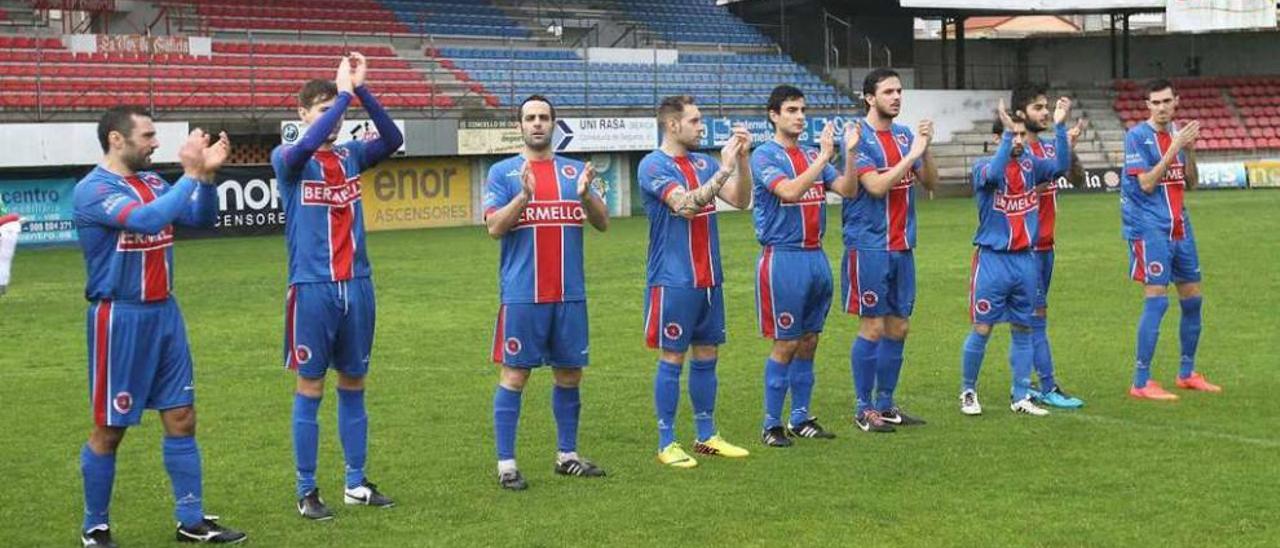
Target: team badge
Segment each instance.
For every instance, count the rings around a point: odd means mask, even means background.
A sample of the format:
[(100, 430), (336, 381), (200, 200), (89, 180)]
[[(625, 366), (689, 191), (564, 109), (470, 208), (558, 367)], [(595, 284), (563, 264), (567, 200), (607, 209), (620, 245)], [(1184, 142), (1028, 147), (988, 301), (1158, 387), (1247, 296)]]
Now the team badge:
[(697, 169), (702, 170), (707, 167), (707, 163), (705, 159), (700, 157), (695, 157), (692, 163)]
[(664, 334), (668, 339), (675, 340), (679, 339), (683, 333), (682, 327), (678, 323), (670, 322), (664, 328)]
[(297, 345), (295, 349), (295, 355), (297, 363), (301, 364), (305, 364), (309, 362), (312, 356), (312, 352), (310, 348), (305, 345)]
[(1019, 161), (1019, 165), (1023, 171), (1028, 171), (1028, 172), (1032, 171), (1033, 166), (1032, 162), (1028, 159), (1024, 159)]
[(1148, 264), (1148, 272), (1153, 276), (1159, 276), (1163, 274), (1164, 270), (1164, 265), (1160, 262), (1154, 261)]
[(905, 147), (909, 145), (908, 141), (908, 137), (904, 134), (896, 134), (895, 137), (896, 141), (902, 146)]
[(986, 299), (978, 299), (975, 304), (975, 311), (979, 314), (986, 314), (990, 312), (992, 307), (990, 302)]
[(131, 411), (133, 404), (133, 399), (131, 393), (122, 391), (122, 392), (117, 393), (113, 400), (113, 406), (117, 413), (122, 414), (127, 414)]
[(573, 178), (577, 177), (578, 173), (577, 168), (572, 165), (564, 165), (561, 169), (561, 174), (568, 178)]
[(508, 354), (514, 355), (519, 354), (522, 348), (522, 344), (519, 339), (513, 337), (509, 337), (505, 342), (505, 349)]
[(818, 157), (818, 152), (812, 149), (806, 150), (806, 155), (809, 161), (812, 162), (816, 161)]
[(784, 329), (789, 329), (793, 325), (794, 321), (794, 317), (788, 312), (784, 312), (778, 315), (777, 321), (780, 327)]
[(861, 296), (861, 301), (864, 306), (869, 307), (875, 307), (878, 303), (878, 294), (873, 291), (865, 291)]

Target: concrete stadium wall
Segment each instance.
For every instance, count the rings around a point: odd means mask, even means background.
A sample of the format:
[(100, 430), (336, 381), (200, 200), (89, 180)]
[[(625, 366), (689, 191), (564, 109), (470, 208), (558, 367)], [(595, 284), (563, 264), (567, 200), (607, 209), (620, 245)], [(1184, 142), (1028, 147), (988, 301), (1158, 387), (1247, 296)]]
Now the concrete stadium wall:
[[(1262, 74), (1280, 74), (1280, 31), (1197, 34), (1177, 34), (1134, 36), (1130, 38), (1130, 77), (1137, 79), (1157, 77)], [(970, 64), (1003, 65), (1021, 73), (1018, 60), (1020, 51), (1024, 53), (1025, 65), (1048, 67), (1050, 81), (1077, 84), (1111, 80), (1111, 65), (1109, 59), (1110, 39), (1104, 36), (1065, 38), (993, 39), (970, 40), (966, 41), (966, 57)], [(941, 44), (936, 40), (918, 40), (915, 44), (915, 59), (936, 64)], [(949, 58), (954, 55), (954, 42), (948, 42)], [(1117, 44), (1117, 73), (1122, 65)], [(1193, 66), (1198, 61), (1198, 72)]]

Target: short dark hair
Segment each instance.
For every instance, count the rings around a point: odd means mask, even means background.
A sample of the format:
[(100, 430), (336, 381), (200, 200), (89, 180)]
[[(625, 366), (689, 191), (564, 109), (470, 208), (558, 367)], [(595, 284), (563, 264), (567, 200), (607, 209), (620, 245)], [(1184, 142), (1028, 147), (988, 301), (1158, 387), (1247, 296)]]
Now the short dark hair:
[(868, 73), (864, 78), (862, 91), (864, 96), (873, 96), (879, 83), (889, 78), (900, 78), (900, 75), (894, 70), (887, 68), (876, 68)]
[(767, 106), (767, 111), (780, 113), (782, 105), (785, 101), (801, 99), (805, 97), (803, 92), (794, 86), (783, 84), (775, 87), (769, 95)]
[(527, 97), (521, 102), (517, 111), (517, 120), (523, 119), (523, 108), (527, 103), (534, 102), (544, 102), (549, 106), (550, 110), (551, 119), (556, 120), (556, 113), (554, 105), (549, 99), (542, 95), (538, 94), (532, 94)]
[(311, 79), (303, 85), (298, 94), (299, 106), (305, 109), (309, 109), (318, 103), (325, 101), (338, 95), (337, 85), (332, 81), (324, 79)]
[(1046, 86), (1036, 83), (1023, 83), (1014, 87), (1012, 91), (1011, 106), (1011, 112), (1021, 111), (1026, 112), (1026, 108), (1031, 104), (1040, 96), (1047, 96), (1048, 95)]
[(675, 95), (664, 97), (661, 101), (657, 109), (657, 117), (660, 124), (667, 118), (673, 116), (679, 116), (683, 113), (686, 106), (695, 104), (695, 99), (689, 95)]
[(103, 114), (98, 123), (97, 132), (99, 143), (104, 154), (110, 150), (109, 134), (113, 131), (119, 132), (128, 139), (134, 127), (134, 116), (149, 118), (153, 117), (151, 113), (141, 106), (129, 105), (121, 105), (109, 109)]
[(1166, 89), (1170, 89), (1176, 96), (1176, 90), (1174, 87), (1172, 82), (1164, 78), (1157, 78), (1149, 81), (1146, 85), (1147, 96), (1149, 98), (1151, 94)]

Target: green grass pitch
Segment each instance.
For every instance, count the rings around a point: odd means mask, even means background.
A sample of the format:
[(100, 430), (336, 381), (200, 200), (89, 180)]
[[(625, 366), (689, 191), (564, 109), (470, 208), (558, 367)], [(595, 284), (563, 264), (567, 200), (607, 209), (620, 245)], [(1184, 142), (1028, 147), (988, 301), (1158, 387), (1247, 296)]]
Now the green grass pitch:
[[(320, 487), (338, 513), (331, 523), (306, 523), (294, 512), (290, 414), (293, 377), (280, 368), (286, 254), (281, 237), (178, 242), (175, 281), (196, 356), (200, 442), (204, 460), (206, 509), (249, 533), (254, 546), (469, 546), (720, 545), (987, 546), (1280, 545), (1280, 342), (1280, 214), (1280, 191), (1221, 191), (1189, 194), (1204, 269), (1205, 324), (1198, 361), (1210, 379), (1226, 387), (1222, 395), (1188, 394), (1174, 404), (1128, 400), (1140, 289), (1126, 278), (1128, 249), (1120, 237), (1117, 195), (1065, 195), (1060, 198), (1059, 245), (1049, 324), (1060, 381), (1087, 402), (1085, 409), (1036, 419), (1007, 412), (1007, 328), (996, 328), (980, 384), (986, 415), (963, 417), (957, 409), (960, 349), (967, 327), (967, 285), (975, 212), (969, 199), (919, 203), (918, 296), (899, 400), (930, 425), (876, 437), (851, 426), (852, 389), (847, 355), (857, 322), (833, 309), (819, 348), (814, 412), (840, 436), (835, 441), (801, 441), (791, 449), (767, 449), (758, 442), (763, 360), (769, 344), (757, 335), (752, 287), (757, 246), (747, 214), (721, 215), (729, 337), (720, 357), (719, 425), (726, 438), (753, 451), (746, 461), (704, 459), (696, 470), (667, 470), (656, 463), (651, 385), (655, 354), (644, 347), (641, 331), (647, 224), (644, 218), (615, 219), (608, 233), (590, 235), (586, 250), (593, 362), (586, 375), (580, 450), (611, 473), (599, 480), (561, 478), (551, 473), (555, 442), (549, 371), (535, 373), (525, 396), (518, 453), (531, 490), (503, 493), (494, 480), (491, 413), (495, 368), (488, 360), (495, 311), (497, 248), (480, 227), (377, 233), (368, 236), (380, 303), (370, 382), (371, 478), (400, 503), (392, 509), (347, 508), (340, 503), (341, 460), (332, 387), (321, 411)], [(0, 397), (6, 418), (0, 450), (4, 488), (0, 490), (1, 546), (73, 546), (82, 514), (78, 451), (89, 429), (84, 338), (83, 266), (77, 249), (20, 250), (9, 295), (0, 299)], [(171, 497), (161, 461), (159, 419), (151, 412), (121, 448), (112, 512), (115, 537), (128, 547), (172, 544)], [(1171, 387), (1176, 370), (1178, 308), (1166, 315), (1153, 376)], [(830, 208), (826, 248), (838, 274), (839, 208)], [(693, 419), (685, 396), (678, 418), (680, 440), (691, 444)]]

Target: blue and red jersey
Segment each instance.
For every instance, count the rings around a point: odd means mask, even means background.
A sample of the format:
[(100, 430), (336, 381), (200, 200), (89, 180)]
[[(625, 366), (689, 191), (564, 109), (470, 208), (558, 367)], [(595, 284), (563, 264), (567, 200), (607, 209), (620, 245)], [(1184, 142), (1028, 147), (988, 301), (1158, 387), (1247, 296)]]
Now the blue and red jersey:
[[(1037, 236), (1034, 243), (1034, 249), (1038, 251), (1049, 251), (1053, 249), (1055, 244), (1055, 237), (1057, 202), (1057, 184), (1056, 179), (1048, 181), (1040, 181), (1036, 183), (1048, 183), (1038, 190), (1039, 205), (1038, 214), (1039, 227)], [(1025, 149), (1038, 158), (1052, 160), (1056, 158), (1059, 150), (1055, 142), (1043, 142), (1037, 139), (1028, 145)], [(1070, 156), (1070, 149), (1063, 149), (1065, 154)]]
[(484, 199), (485, 215), (490, 215), (505, 206), (521, 192), (521, 167), (528, 161), (535, 180), (534, 192), (515, 224), (501, 239), (499, 277), (502, 304), (571, 302), (586, 300), (583, 262), (583, 225), (586, 218), (586, 211), (577, 193), (577, 181), (584, 167), (583, 163), (566, 157), (556, 156), (546, 160), (526, 160), (521, 154), (491, 165), (486, 182)]
[(366, 168), (363, 150), (366, 144), (357, 140), (333, 146), (331, 150), (316, 150), (299, 170), (287, 169), (284, 158), (290, 146), (280, 145), (271, 154), (286, 218), (289, 284), (343, 281), (371, 276), (371, 266), (366, 253), (360, 173)]
[[(916, 172), (922, 168), (924, 162), (918, 159), (902, 178), (894, 183), (883, 197), (877, 198), (862, 190), (853, 200), (844, 199), (842, 211), (844, 244), (847, 248), (867, 250), (908, 251), (916, 246), (916, 226), (914, 188), (917, 177)], [(857, 149), (856, 168), (858, 177), (870, 172), (884, 172), (890, 170), (906, 156), (914, 141), (913, 133), (905, 125), (891, 124), (890, 130), (878, 131), (863, 119), (859, 124), (861, 136)]]
[[(210, 227), (216, 222), (217, 198), (213, 185), (201, 185), (185, 177), (172, 187), (155, 173), (144, 172), (123, 176), (98, 166), (79, 181), (75, 189), (75, 223), (87, 270), (85, 296), (89, 301), (153, 302), (168, 299), (173, 287), (173, 223), (199, 227)], [(169, 192), (177, 194), (162, 200)]]
[(650, 226), (646, 281), (651, 286), (706, 288), (720, 285), (723, 281), (715, 200), (709, 203), (691, 220), (676, 214), (664, 200), (676, 189), (692, 191), (711, 179), (719, 169), (718, 163), (709, 155), (697, 153), (674, 157), (660, 150), (655, 150), (642, 159), (638, 167), (639, 184)]
[(1141, 189), (1137, 175), (1152, 170), (1172, 144), (1172, 135), (1167, 131), (1158, 131), (1148, 121), (1136, 125), (1127, 132), (1124, 145), (1125, 165), (1121, 188), (1122, 196), (1122, 222), (1125, 239), (1136, 239), (1149, 232), (1162, 233), (1172, 240), (1180, 240), (1186, 237), (1189, 217), (1184, 204), (1186, 157), (1184, 150), (1179, 152), (1152, 193), (1148, 194)]
[(824, 166), (820, 177), (805, 194), (795, 201), (782, 200), (774, 191), (781, 181), (793, 179), (807, 170), (819, 157), (818, 148), (800, 145), (788, 148), (771, 140), (758, 146), (751, 154), (751, 166), (753, 177), (753, 218), (758, 241), (764, 246), (771, 246), (783, 250), (800, 250), (821, 249), (826, 222), (826, 190), (839, 175), (831, 165)]
[[(978, 160), (971, 171), (979, 222), (973, 243), (978, 246), (993, 250), (1015, 252), (1032, 250), (1039, 232), (1039, 196), (1035, 187), (1037, 181), (1054, 180), (1070, 167), (1070, 156), (1062, 155), (1052, 160), (1039, 158), (1032, 154), (1023, 154), (1016, 158), (1010, 158), (1013, 133), (1005, 132), (996, 153), (991, 157)], [(1058, 150), (1067, 149), (1065, 125), (1059, 124), (1055, 128)]]

